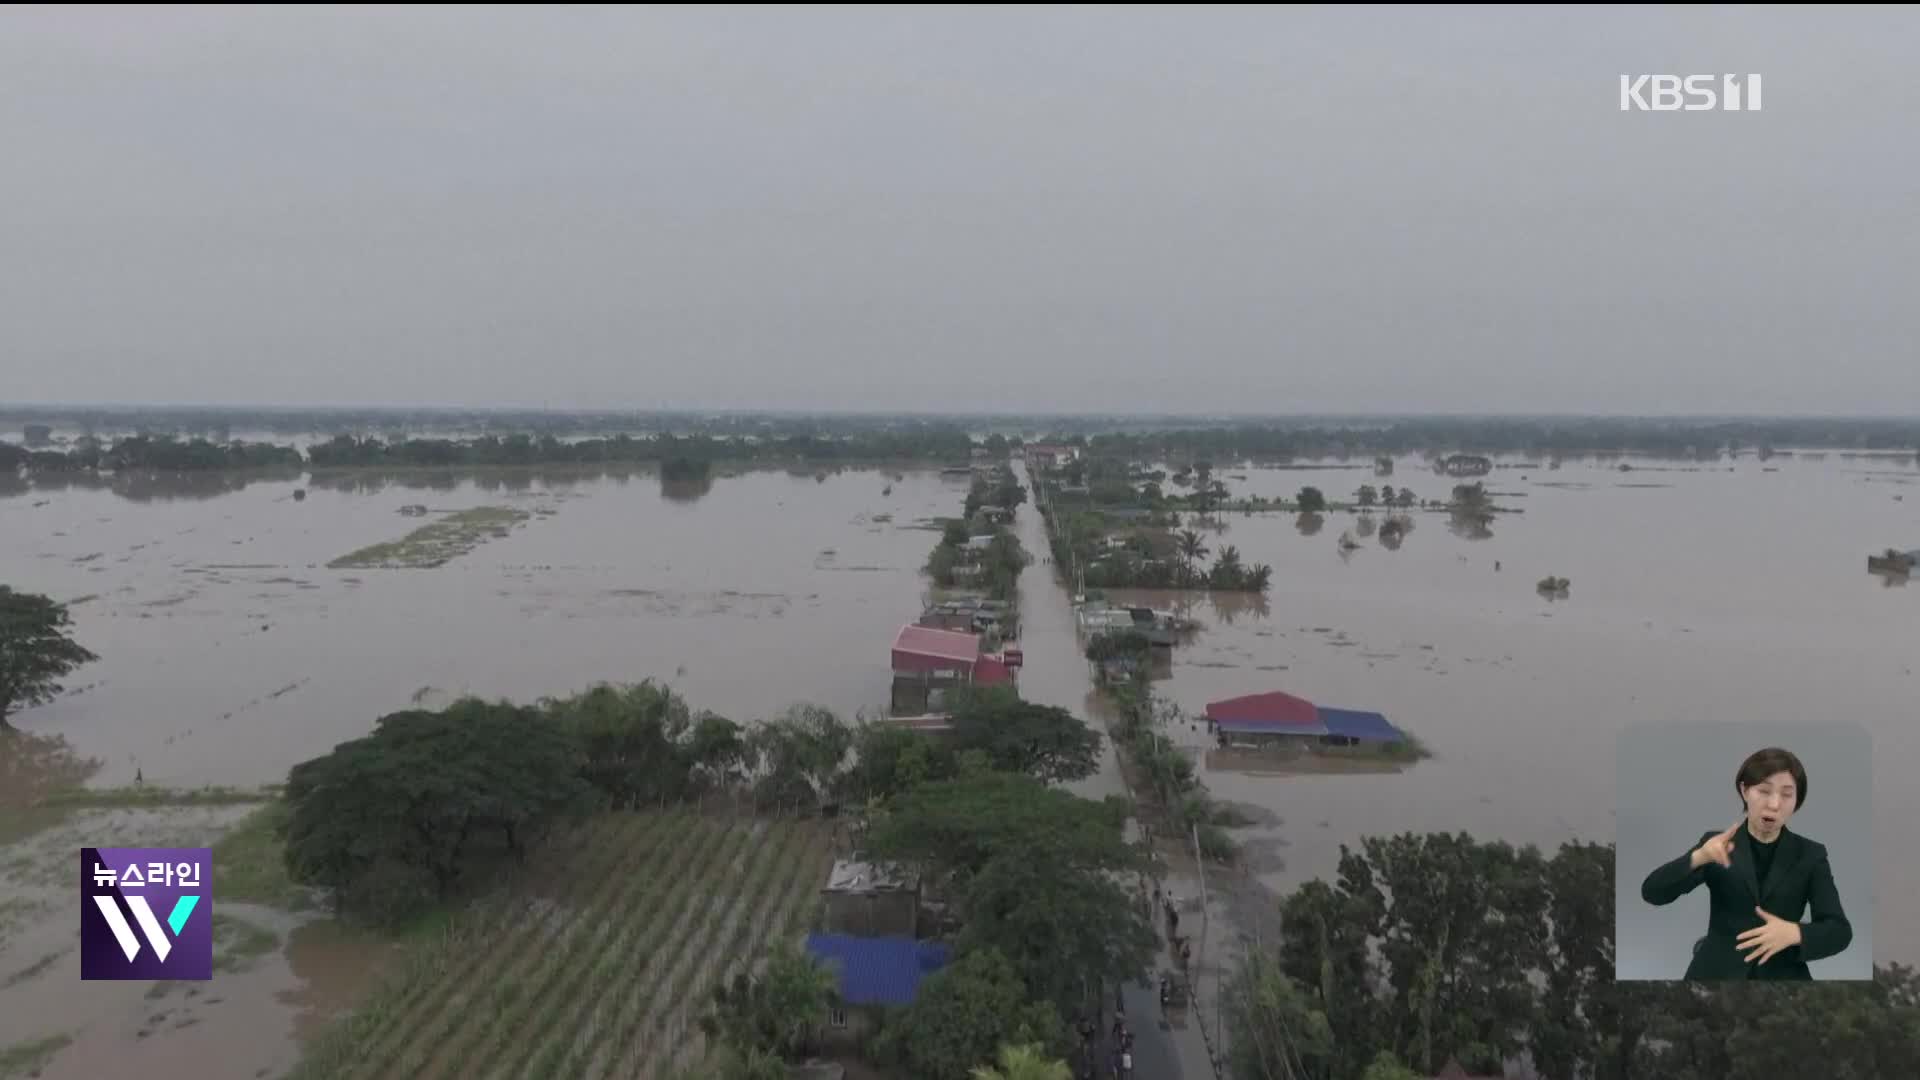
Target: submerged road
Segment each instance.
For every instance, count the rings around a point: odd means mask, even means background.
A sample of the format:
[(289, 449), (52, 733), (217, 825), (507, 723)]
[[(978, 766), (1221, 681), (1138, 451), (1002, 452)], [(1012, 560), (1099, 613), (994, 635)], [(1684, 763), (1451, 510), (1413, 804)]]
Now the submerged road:
[[(1104, 723), (1095, 716), (1096, 697), (1090, 670), (1076, 632), (1071, 596), (1054, 571), (1042, 518), (1033, 499), (1032, 473), (1022, 468), (1031, 498), (1017, 514), (1017, 536), (1034, 561), (1019, 578), (1021, 634), (1024, 664), (1019, 676), (1020, 695), (1028, 701), (1064, 708), (1086, 719), (1105, 735)], [(1157, 985), (1150, 976), (1145, 985), (1138, 981), (1128, 983), (1121, 992), (1127, 1024), (1135, 1034), (1133, 1080), (1210, 1080), (1214, 1072), (1194, 1017), (1182, 1029), (1172, 1029), (1161, 1019)], [(1087, 779), (1066, 786), (1077, 794), (1095, 799), (1128, 794), (1112, 739), (1106, 739), (1099, 771)], [(1104, 995), (1100, 1023), (1100, 1077), (1109, 1077), (1115, 996), (1111, 988)], [(1161, 939), (1157, 965), (1171, 968), (1163, 920), (1156, 911), (1152, 920)]]

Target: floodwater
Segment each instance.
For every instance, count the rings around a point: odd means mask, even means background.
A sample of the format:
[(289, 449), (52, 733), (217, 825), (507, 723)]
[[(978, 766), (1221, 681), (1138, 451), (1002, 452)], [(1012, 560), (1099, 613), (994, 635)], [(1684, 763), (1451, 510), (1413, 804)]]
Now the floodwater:
[[(282, 780), (289, 766), (367, 732), (378, 715), (467, 693), (527, 700), (608, 680), (667, 679), (697, 705), (746, 721), (807, 700), (850, 714), (888, 700), (888, 643), (928, 591), (919, 570), (938, 535), (914, 525), (957, 511), (966, 483), (931, 471), (751, 472), (666, 491), (652, 472), (502, 471), (16, 485), (0, 491), (0, 582), (72, 602), (77, 638), (102, 657), (68, 680), (71, 694), (14, 720), (103, 761), (96, 784), (247, 785)], [(1483, 531), (1450, 528), (1448, 515), (1420, 513), (1396, 550), (1341, 512), (1306, 530), (1290, 515), (1228, 515), (1206, 542), (1276, 568), (1268, 597), (1144, 594), (1203, 621), (1156, 690), (1196, 716), (1210, 700), (1271, 689), (1386, 714), (1437, 754), (1396, 774), (1276, 776), (1202, 770), (1218, 798), (1267, 810), (1270, 822), (1242, 832), (1263, 882), (1281, 891), (1335, 872), (1339, 845), (1373, 834), (1435, 828), (1542, 845), (1612, 838), (1614, 738), (1638, 721), (1826, 717), (1863, 723), (1876, 739), (1875, 834), (1896, 851), (1876, 864), (1875, 958), (1920, 963), (1920, 860), (1910, 833), (1920, 800), (1905, 763), (1920, 760), (1919, 587), (1891, 587), (1863, 570), (1867, 552), (1920, 546), (1920, 469), (1905, 461), (1832, 457), (1692, 467), (1582, 463), (1497, 471), (1485, 480), (1505, 513)], [(289, 948), (189, 999), (153, 1001), (128, 985), (79, 983), (74, 953), (0, 992), (0, 1047), (62, 1030), (76, 1037), (47, 1075), (97, 1075), (107, 1062), (140, 1064), (146, 1076), (251, 1076), (280, 1069), (296, 1055), (295, 1034), (351, 1000), (374, 958), (288, 925)], [(0, 983), (71, 943), (71, 848), (198, 836), (213, 823), (91, 814), (45, 839), (57, 861), (0, 862), (0, 881), (24, 868), (39, 884), (0, 938)], [(1039, 561), (1022, 579), (1026, 697), (1084, 712), (1096, 708), (1065, 590)], [(434, 520), (398, 513), (413, 503), (438, 511), (498, 505), (529, 511), (528, 521), (435, 569), (331, 570), (329, 561)], [(1444, 498), (1455, 482), (1403, 459), (1398, 476), (1376, 479), (1370, 469), (1217, 469), (1235, 495), (1288, 495), (1309, 484), (1341, 499), (1362, 484), (1410, 486), (1424, 498)], [(1025, 506), (1018, 529), (1037, 561), (1046, 555), (1038, 514)], [(1539, 596), (1534, 582), (1549, 574), (1572, 579), (1564, 600)], [(1111, 770), (1079, 787), (1102, 794), (1117, 783)]]
[[(1423, 740), (1437, 755), (1394, 774), (1270, 775), (1202, 768), (1203, 779), (1218, 798), (1266, 810), (1280, 822), (1239, 832), (1264, 883), (1281, 891), (1336, 872), (1340, 847), (1366, 835), (1439, 829), (1538, 845), (1549, 854), (1562, 840), (1613, 840), (1615, 741), (1624, 726), (1639, 722), (1827, 719), (1864, 725), (1875, 740), (1874, 831), (1885, 857), (1875, 863), (1874, 959), (1920, 963), (1920, 787), (1911, 777), (1920, 756), (1920, 583), (1900, 588), (1864, 571), (1868, 552), (1920, 547), (1920, 472), (1911, 459), (1825, 457), (1694, 465), (1567, 463), (1559, 470), (1499, 468), (1484, 480), (1503, 513), (1481, 534), (1451, 527), (1448, 514), (1419, 513), (1397, 551), (1360, 534), (1357, 515), (1330, 512), (1315, 532), (1287, 514), (1225, 516), (1225, 531), (1205, 533), (1209, 549), (1233, 544), (1247, 563), (1271, 563), (1275, 579), (1266, 599), (1171, 593), (1120, 593), (1118, 598), (1181, 609), (1206, 625), (1191, 643), (1175, 649), (1170, 677), (1155, 681), (1155, 692), (1197, 718), (1210, 700), (1280, 689), (1326, 705), (1379, 711)], [(1031, 699), (1086, 709), (1087, 666), (1069, 640), (1053, 648), (1035, 638), (1072, 633), (1065, 589), (1041, 577), (1024, 583), (1027, 662), (1021, 689)], [(1390, 478), (1362, 469), (1215, 468), (1235, 495), (1290, 496), (1307, 484), (1345, 500), (1362, 484), (1409, 486), (1423, 499), (1446, 499), (1457, 481), (1405, 459)], [(1541, 597), (1534, 585), (1549, 574), (1572, 581), (1565, 599)], [(1353, 531), (1360, 548), (1342, 554), (1341, 532)], [(1025, 526), (1029, 545), (1040, 544), (1038, 518)], [(1205, 732), (1189, 729), (1185, 740), (1204, 749)]]
[[(932, 471), (752, 472), (669, 489), (650, 471), (603, 473), (578, 469), (275, 477), (117, 478), (109, 482), (18, 485), (0, 493), (0, 582), (71, 602), (75, 637), (102, 658), (68, 678), (66, 696), (13, 718), (28, 733), (64, 737), (78, 754), (102, 761), (93, 783), (183, 786), (277, 783), (292, 765), (368, 732), (379, 715), (468, 693), (527, 701), (608, 681), (668, 680), (694, 705), (747, 721), (808, 700), (852, 716), (889, 699), (889, 645), (897, 627), (916, 618), (926, 586), (919, 571), (939, 535), (916, 524), (959, 511), (967, 483)], [(206, 846), (243, 808), (87, 814), (0, 853), (0, 1049), (58, 1033), (72, 1038), (43, 1075), (87, 1078), (134, 1065), (151, 1078), (277, 1075), (298, 1058), (298, 1042), (366, 989), (384, 953), (320, 923), (254, 913), (286, 946), (206, 985), (150, 999), (145, 983), (81, 983), (71, 904), (73, 851), (81, 846)], [(497, 505), (529, 511), (528, 521), (433, 569), (328, 569), (329, 561), (436, 520), (398, 512), (416, 503), (438, 511)]]
[[(939, 534), (913, 527), (925, 518), (958, 513), (966, 483), (927, 472), (848, 471), (836, 474), (765, 471), (714, 477), (706, 490), (664, 490), (654, 473), (501, 472), (265, 480), (226, 490), (192, 478), (187, 496), (129, 498), (104, 489), (33, 490), (0, 500), (0, 581), (73, 603), (74, 636), (102, 658), (72, 676), (67, 697), (15, 718), (22, 729), (59, 734), (106, 765), (94, 782), (178, 785), (275, 783), (294, 764), (367, 732), (379, 715), (463, 693), (528, 700), (609, 681), (668, 680), (695, 705), (746, 721), (807, 700), (847, 713), (886, 705), (891, 634), (917, 616), (926, 584), (918, 573)], [(500, 504), (533, 512), (527, 522), (433, 569), (327, 569), (327, 562), (435, 520), (397, 512), (411, 503), (436, 511)]]

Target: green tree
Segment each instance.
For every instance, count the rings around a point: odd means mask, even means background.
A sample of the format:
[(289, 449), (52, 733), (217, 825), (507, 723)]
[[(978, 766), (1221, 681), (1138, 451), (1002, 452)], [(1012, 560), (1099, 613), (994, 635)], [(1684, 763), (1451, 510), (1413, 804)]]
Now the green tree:
[(0, 586), (0, 730), (11, 730), (7, 717), (17, 710), (50, 702), (62, 689), (58, 680), (99, 657), (70, 639), (71, 618), (66, 607), (42, 595), (17, 592), (6, 586)]
[(969, 1080), (975, 1066), (992, 1061), (999, 1047), (1008, 1043), (1039, 1046), (1052, 1051), (1064, 1051), (1065, 1030), (1053, 1005), (1029, 1000), (1021, 978), (1010, 961), (996, 950), (985, 949), (964, 954), (957, 962), (925, 979), (917, 999), (893, 1018), (883, 1037), (885, 1056), (897, 1059), (908, 1075), (927, 1080)]
[(649, 681), (634, 685), (601, 684), (570, 697), (541, 700), (539, 708), (553, 723), (575, 735), (583, 754), (581, 774), (605, 795), (611, 806), (626, 808), (683, 800), (691, 794), (694, 755), (688, 741), (694, 729), (694, 716), (684, 700), (667, 688)]
[(580, 774), (581, 747), (572, 734), (533, 710), (467, 698), (439, 712), (413, 710), (380, 717), (373, 734), (340, 745), (327, 755), (298, 764), (288, 773), (285, 862), (293, 881), (335, 889), (335, 906), (379, 922), (394, 922), (409, 916), (430, 900), (444, 898), (469, 868), (477, 849), (493, 840), (518, 857), (545, 827), (596, 802), (594, 789)]
[(760, 973), (741, 972), (712, 990), (708, 1010), (697, 1023), (710, 1043), (728, 1046), (745, 1059), (757, 1053), (772, 1055), (786, 1061), (799, 1061), (812, 1047), (832, 1008), (839, 1000), (835, 973), (818, 963), (797, 945), (787, 941), (773, 946)]
[(1229, 1042), (1230, 1076), (1261, 1080), (1324, 1075), (1332, 1056), (1334, 1036), (1325, 1014), (1314, 1007), (1311, 997), (1283, 972), (1274, 958), (1255, 953), (1245, 959), (1224, 996), (1223, 1019), (1233, 1032)]
[(881, 724), (862, 723), (855, 730), (851, 765), (843, 775), (840, 793), (841, 799), (854, 803), (866, 803), (888, 799), (925, 782), (953, 778), (960, 771), (957, 755), (951, 744), (922, 732)]
[(1236, 545), (1228, 545), (1219, 551), (1209, 575), (1209, 584), (1212, 588), (1224, 590), (1238, 590), (1245, 585), (1246, 571)]
[(1380, 500), (1383, 505), (1390, 506), (1394, 505), (1396, 500), (1397, 494), (1395, 488), (1391, 485), (1383, 485), (1379, 493)]
[(1297, 509), (1302, 513), (1317, 513), (1324, 512), (1327, 508), (1327, 504), (1324, 494), (1316, 487), (1307, 486), (1301, 489), (1297, 497)]
[(1452, 491), (1453, 505), (1457, 510), (1478, 511), (1486, 509), (1492, 504), (1483, 482), (1476, 482), (1471, 484), (1456, 485)]
[(997, 1067), (977, 1066), (972, 1073), (972, 1080), (1073, 1080), (1071, 1069), (1065, 1061), (1051, 1056), (1038, 1044), (1003, 1044), (1000, 1050)]
[(754, 794), (756, 806), (800, 811), (817, 807), (821, 800), (844, 788), (842, 774), (855, 737), (854, 730), (830, 710), (815, 705), (803, 704), (790, 707), (781, 716), (753, 730), (746, 740), (749, 755), (760, 767)]
[(1361, 1075), (1359, 1080), (1422, 1080), (1421, 1075), (1409, 1068), (1390, 1050), (1381, 1050), (1369, 1064)]
[(1032, 998), (1053, 1002), (1065, 1013), (1081, 1000), (1087, 981), (1114, 983), (1143, 977), (1158, 946), (1158, 938), (1136, 895), (1111, 874), (1087, 870), (1061, 870), (1021, 853), (991, 859), (970, 881), (962, 899), (965, 921), (960, 938), (961, 949), (996, 949), (1010, 958)]
[(1371, 507), (1375, 505), (1379, 497), (1379, 492), (1370, 485), (1362, 485), (1357, 492), (1357, 497), (1360, 507)]
[(1130, 811), (1124, 798), (1095, 802), (1026, 776), (996, 771), (965, 772), (955, 779), (923, 784), (903, 792), (889, 813), (875, 823), (868, 838), (869, 855), (877, 859), (914, 865), (938, 887), (945, 882), (955, 896), (996, 857), (1027, 858), (1058, 873), (1136, 871), (1141, 868), (1140, 854), (1123, 839), (1123, 824)]
[(1208, 549), (1201, 535), (1192, 529), (1184, 529), (1176, 535), (1177, 549), (1183, 561), (1183, 579), (1190, 582), (1193, 578), (1194, 565), (1208, 553)]
[(696, 786), (703, 790), (726, 789), (743, 780), (748, 758), (746, 741), (740, 726), (730, 719), (711, 713), (702, 713), (695, 723), (686, 752), (695, 771)]
[(942, 543), (950, 547), (962, 547), (967, 543), (970, 534), (966, 522), (958, 520), (949, 520), (944, 527)]
[(996, 687), (961, 691), (950, 698), (951, 743), (958, 750), (983, 750), (994, 768), (1053, 783), (1084, 779), (1098, 770), (1102, 736), (1066, 709), (1024, 701), (1010, 689)]

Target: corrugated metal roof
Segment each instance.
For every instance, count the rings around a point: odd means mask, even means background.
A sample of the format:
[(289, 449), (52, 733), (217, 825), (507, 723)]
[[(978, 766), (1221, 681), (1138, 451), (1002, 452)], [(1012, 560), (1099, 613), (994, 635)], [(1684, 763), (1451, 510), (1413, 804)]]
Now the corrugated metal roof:
[(1013, 681), (1012, 670), (1001, 655), (982, 655), (973, 670), (973, 682), (978, 685), (1010, 685)]
[(936, 659), (953, 661), (970, 665), (979, 659), (979, 638), (975, 634), (908, 625), (901, 628), (893, 645), (894, 652)]
[(1228, 720), (1216, 722), (1217, 730), (1229, 734), (1267, 734), (1293, 736), (1317, 736), (1329, 734), (1328, 726), (1318, 720), (1306, 723), (1279, 723), (1255, 720)]
[(827, 889), (838, 891), (853, 891), (910, 889), (914, 886), (911, 877), (897, 867), (876, 865), (869, 862), (857, 860), (837, 860), (832, 867)]
[(831, 934), (811, 934), (807, 940), (807, 953), (836, 971), (842, 1000), (851, 1005), (906, 1005), (915, 1000), (922, 979), (947, 965), (951, 955), (947, 945), (900, 936), (868, 938)]
[(1320, 707), (1319, 713), (1328, 733), (1332, 735), (1343, 736), (1369, 741), (1395, 742), (1404, 740), (1404, 735), (1380, 713)]
[(1304, 699), (1280, 692), (1250, 695), (1209, 703), (1206, 707), (1206, 716), (1217, 723), (1235, 722), (1295, 725), (1319, 724), (1320, 720), (1316, 706)]

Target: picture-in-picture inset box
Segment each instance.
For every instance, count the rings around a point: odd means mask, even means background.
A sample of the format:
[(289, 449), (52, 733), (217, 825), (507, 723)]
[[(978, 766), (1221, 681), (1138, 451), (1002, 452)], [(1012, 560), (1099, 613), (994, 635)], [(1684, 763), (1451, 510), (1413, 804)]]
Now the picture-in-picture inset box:
[(1616, 978), (1623, 980), (1864, 980), (1872, 978), (1873, 873), (1871, 736), (1861, 726), (1839, 721), (1685, 722), (1636, 724), (1621, 731), (1617, 748)]

